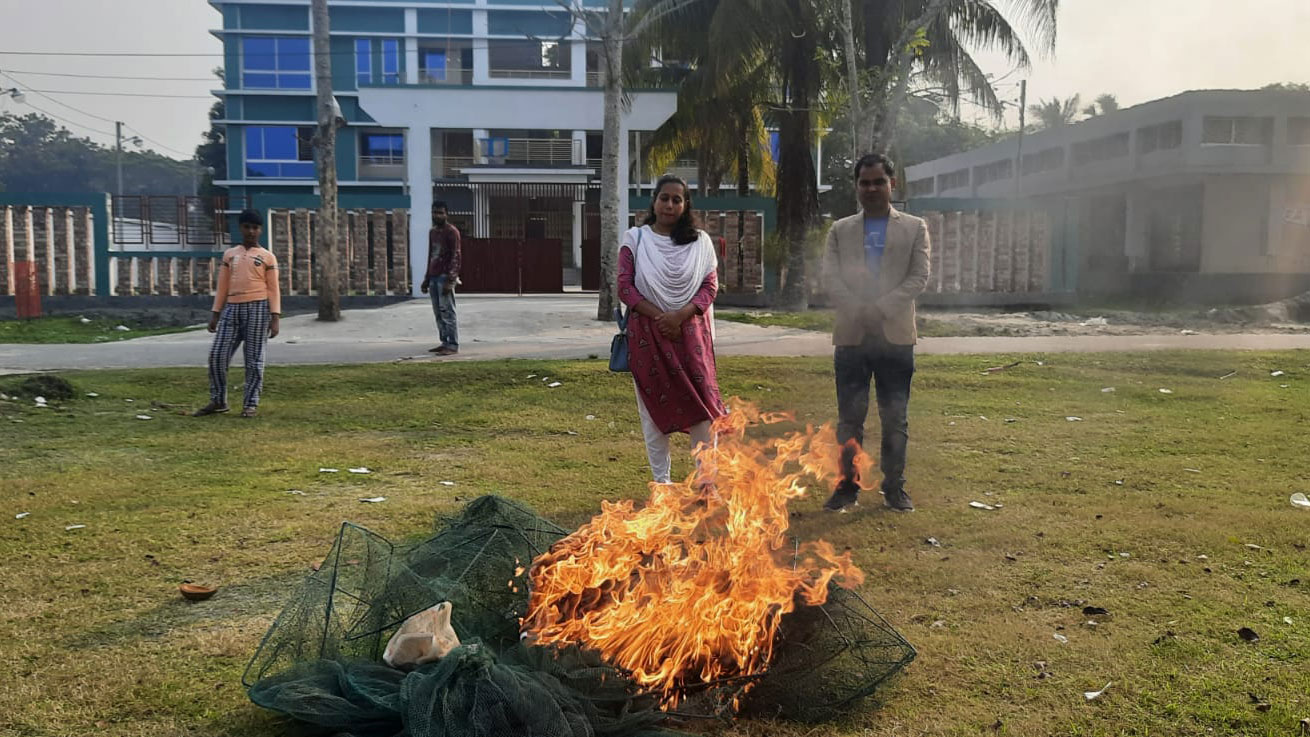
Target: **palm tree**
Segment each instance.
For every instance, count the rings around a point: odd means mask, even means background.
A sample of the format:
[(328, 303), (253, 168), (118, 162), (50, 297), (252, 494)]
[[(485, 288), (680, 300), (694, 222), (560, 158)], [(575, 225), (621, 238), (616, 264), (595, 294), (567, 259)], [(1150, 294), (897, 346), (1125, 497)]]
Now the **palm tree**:
[(1034, 120), (1034, 126), (1040, 129), (1050, 129), (1072, 124), (1079, 112), (1080, 96), (1075, 95), (1067, 99), (1051, 98), (1029, 106), (1029, 113)]
[(1120, 106), (1116, 96), (1110, 93), (1105, 93), (1098, 96), (1093, 103), (1084, 108), (1082, 112), (1087, 117), (1095, 117), (1112, 113), (1120, 109)]
[[(736, 116), (739, 130), (757, 129), (767, 120), (779, 129), (779, 144), (776, 164), (779, 236), (789, 243), (787, 279), (780, 299), (785, 306), (803, 309), (807, 304), (804, 241), (818, 221), (819, 207), (814, 155), (816, 111), (821, 103), (826, 70), (816, 63), (821, 38), (833, 30), (826, 16), (832, 0), (701, 0), (683, 8), (652, 32), (646, 42), (655, 47), (679, 49), (694, 68), (686, 83), (713, 99), (722, 99), (743, 79), (761, 75), (763, 83), (753, 88), (762, 95), (750, 106), (719, 117), (720, 123)], [(762, 107), (760, 125), (746, 124), (747, 110)], [(750, 133), (736, 139), (745, 143), (736, 151), (739, 163), (750, 144)], [(644, 0), (637, 5), (638, 13), (653, 0)]]
[(863, 67), (868, 78), (869, 105), (857, 109), (871, 110), (876, 120), (865, 143), (867, 150), (888, 149), (895, 132), (895, 115), (903, 105), (911, 72), (918, 83), (933, 86), (949, 109), (957, 111), (960, 100), (968, 98), (999, 116), (1004, 106), (993, 85), (992, 78), (980, 68), (970, 52), (998, 51), (1015, 67), (1022, 70), (1031, 66), (1031, 57), (1023, 36), (1030, 35), (1040, 50), (1053, 50), (1056, 36), (1056, 14), (1060, 0), (1009, 0), (1003, 12), (997, 0), (858, 0), (858, 23), (862, 23)]
[[(788, 244), (787, 277), (781, 296), (782, 307), (804, 308), (808, 301), (805, 268), (805, 243), (810, 232), (818, 223), (818, 199), (814, 151), (815, 129), (827, 96), (840, 89), (841, 54), (827, 50), (841, 48), (842, 0), (698, 0), (652, 27), (651, 45), (701, 36), (696, 56), (685, 57), (707, 88), (727, 89), (737, 79), (763, 66), (769, 75), (766, 119), (779, 130), (777, 169), (778, 235)], [(1014, 65), (1025, 68), (1031, 61), (1018, 29), (996, 5), (996, 0), (858, 0), (865, 74), (873, 79), (873, 96), (892, 119), (869, 127), (891, 138), (897, 104), (887, 102), (892, 93), (905, 94), (911, 67), (927, 82), (941, 89), (943, 100), (953, 107), (965, 96), (999, 113), (1002, 104), (989, 79), (970, 55), (970, 50), (998, 50)], [(1054, 46), (1056, 0), (1010, 0), (1011, 15), (1045, 47)], [(867, 150), (879, 149), (884, 142), (868, 141)], [(638, 10), (654, 2), (640, 0)]]

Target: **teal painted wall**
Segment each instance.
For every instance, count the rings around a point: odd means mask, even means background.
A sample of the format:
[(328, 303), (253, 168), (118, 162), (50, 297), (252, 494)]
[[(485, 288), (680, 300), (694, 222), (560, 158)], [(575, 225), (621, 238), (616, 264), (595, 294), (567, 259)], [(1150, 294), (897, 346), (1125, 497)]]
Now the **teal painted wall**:
[(487, 11), (488, 19), (489, 33), (503, 35), (530, 35), (542, 37), (557, 37), (569, 34), (573, 24), (571, 16), (562, 9), (556, 12)]
[(472, 29), (471, 11), (459, 10), (450, 11), (442, 9), (419, 9), (417, 13), (417, 28), (419, 33), (454, 34), (472, 34)]
[(226, 128), (226, 147), (228, 163), (228, 178), (233, 180), (240, 179), (244, 176), (244, 142), (245, 138), (244, 126), (228, 124)]
[[(317, 209), (320, 205), (320, 198), (313, 193), (312, 185), (288, 187), (231, 187), (230, 201), (243, 205), (246, 196), (253, 198), (253, 206), (261, 210), (276, 209)], [(398, 188), (381, 188), (377, 187), (361, 188), (343, 187), (339, 192), (339, 206), (343, 209), (368, 208), (388, 209), (409, 208), (411, 200)]]
[(239, 16), (240, 28), (248, 30), (290, 30), (309, 31), (309, 8), (305, 6), (283, 5), (244, 5), (239, 7), (240, 11)]
[(244, 96), (231, 96), (225, 98), (225, 103), (224, 114), (227, 119), (237, 120), (244, 119)]
[(365, 32), (387, 32), (404, 33), (404, 9), (387, 7), (367, 8), (346, 6), (332, 8), (330, 22), (332, 32), (354, 31)]
[(357, 162), (358, 136), (356, 131), (349, 129), (339, 129), (336, 135), (336, 158), (338, 179), (342, 181), (352, 181), (358, 178)]
[(223, 38), (224, 52), (224, 64), (226, 89), (240, 89), (240, 45), (239, 38), (232, 36), (227, 36)]
[(312, 121), (316, 120), (315, 98), (304, 96), (246, 96), (243, 102), (243, 113), (240, 117), (245, 120), (293, 121), (295, 122)]
[(333, 36), (330, 41), (332, 56), (331, 66), (333, 90), (357, 90), (355, 71), (355, 39), (347, 37), (339, 37)]
[(338, 100), (341, 106), (343, 114), (347, 121), (351, 123), (376, 123), (376, 120), (365, 112), (360, 106), (358, 98), (352, 97), (339, 97)]

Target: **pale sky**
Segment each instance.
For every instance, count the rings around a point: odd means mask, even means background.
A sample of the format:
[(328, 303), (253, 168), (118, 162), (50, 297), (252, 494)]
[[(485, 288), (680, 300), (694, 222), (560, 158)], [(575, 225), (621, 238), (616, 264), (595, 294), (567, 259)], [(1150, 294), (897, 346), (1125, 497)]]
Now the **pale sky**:
[[(208, 123), (209, 91), (219, 85), (209, 71), (221, 63), (219, 41), (208, 32), (219, 25), (219, 14), (203, 0), (134, 0), (112, 3), (95, 0), (0, 0), (0, 73), (0, 90), (16, 86), (28, 93), (26, 105), (0, 96), (0, 111), (21, 113), (40, 110), (72, 121), (71, 130), (112, 145), (115, 119), (147, 138), (146, 147), (177, 158), (190, 157)], [(1086, 102), (1103, 92), (1114, 92), (1125, 107), (1196, 88), (1253, 88), (1280, 81), (1310, 82), (1310, 0), (1062, 0), (1056, 49), (1053, 54), (1035, 54), (1035, 65), (1029, 72), (1007, 76), (1007, 84), (1027, 76), (1030, 101), (1081, 93)], [(97, 79), (38, 75), (33, 72), (90, 75), (189, 78), (184, 80)], [(56, 56), (50, 52), (128, 52), (193, 56)], [(982, 68), (1000, 77), (1012, 71), (1000, 59), (980, 54)], [(1017, 101), (1018, 85), (1008, 84), (998, 92)], [(126, 93), (183, 96), (170, 98), (133, 97)], [(1003, 9), (1011, 0), (993, 0)], [(109, 93), (86, 96), (69, 92)]]

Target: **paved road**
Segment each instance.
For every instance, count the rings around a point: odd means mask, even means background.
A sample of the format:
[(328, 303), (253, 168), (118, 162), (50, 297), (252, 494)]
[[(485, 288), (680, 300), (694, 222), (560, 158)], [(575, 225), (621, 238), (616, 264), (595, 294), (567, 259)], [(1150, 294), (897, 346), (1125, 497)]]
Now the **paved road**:
[[(340, 323), (318, 323), (311, 314), (283, 319), (281, 336), (270, 343), (267, 362), (274, 365), (371, 363), (401, 360), (477, 360), (511, 358), (581, 358), (607, 355), (615, 325), (594, 320), (595, 296), (587, 293), (520, 297), (460, 296), (459, 306), (461, 353), (457, 358), (435, 359), (426, 351), (438, 343), (429, 301), (415, 300), (377, 309), (346, 311)], [(963, 354), (1140, 351), (1171, 349), (1310, 349), (1310, 335), (1272, 334), (1225, 334), (1219, 335), (1069, 336), (924, 338), (917, 347), (920, 354)], [(211, 335), (201, 330), (113, 343), (82, 345), (0, 345), (0, 374), (49, 370), (205, 366)], [(826, 356), (832, 353), (827, 334), (718, 321), (716, 346), (720, 355)]]

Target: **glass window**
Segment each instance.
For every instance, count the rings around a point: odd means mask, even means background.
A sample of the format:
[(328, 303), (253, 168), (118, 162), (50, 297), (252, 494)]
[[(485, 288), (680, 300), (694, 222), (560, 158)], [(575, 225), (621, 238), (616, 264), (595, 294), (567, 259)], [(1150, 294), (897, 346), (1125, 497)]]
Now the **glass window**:
[(382, 44), (382, 84), (400, 84), (400, 65), (399, 42), (395, 39), (383, 39)]
[(424, 53), (424, 65), (423, 70), (427, 78), (434, 81), (446, 81), (446, 55), (444, 51), (430, 51)]
[(1288, 123), (1288, 144), (1298, 146), (1310, 146), (1310, 117), (1290, 117)]
[(271, 126), (250, 126), (245, 129), (245, 169), (247, 178), (311, 178), (315, 176), (312, 145), (313, 128), (309, 127)]
[(404, 164), (404, 138), (402, 134), (396, 134), (366, 133), (361, 135), (361, 155), (373, 163), (392, 164)]
[(305, 37), (273, 37), (261, 36), (243, 38), (241, 47), (242, 53), (242, 85), (247, 88), (290, 89), (311, 89), (311, 67), (310, 40)]
[(367, 39), (357, 39), (355, 43), (356, 69), (356, 78), (357, 85), (367, 85), (372, 83), (372, 47), (371, 42)]
[(1209, 144), (1272, 145), (1273, 118), (1265, 117), (1226, 117), (1206, 116), (1203, 123), (1203, 143)]

